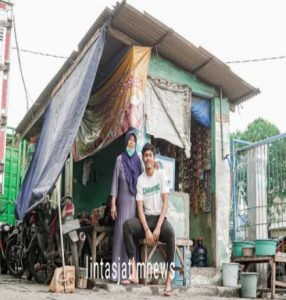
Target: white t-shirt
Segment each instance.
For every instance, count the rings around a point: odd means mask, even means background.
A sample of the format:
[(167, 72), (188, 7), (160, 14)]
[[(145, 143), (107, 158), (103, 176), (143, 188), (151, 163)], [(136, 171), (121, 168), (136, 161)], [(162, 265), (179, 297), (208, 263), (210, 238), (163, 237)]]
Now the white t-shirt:
[(159, 170), (155, 170), (153, 175), (149, 176), (144, 172), (139, 176), (137, 184), (137, 188), (136, 201), (143, 201), (144, 211), (145, 215), (160, 215), (162, 206), (162, 200), (161, 195), (165, 193), (169, 193), (168, 179), (164, 170), (159, 168)]

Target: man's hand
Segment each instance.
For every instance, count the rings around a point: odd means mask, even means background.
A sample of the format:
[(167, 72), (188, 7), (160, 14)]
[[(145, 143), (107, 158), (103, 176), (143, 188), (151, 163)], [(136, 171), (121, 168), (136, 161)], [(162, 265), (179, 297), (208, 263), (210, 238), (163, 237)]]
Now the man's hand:
[(154, 244), (154, 240), (152, 232), (151, 232), (149, 228), (146, 232), (146, 236), (147, 244), (151, 246), (155, 245)]
[(112, 203), (111, 208), (111, 216), (114, 221), (117, 217), (117, 209), (115, 203)]
[(153, 235), (154, 243), (158, 242), (160, 234), (160, 228), (158, 227), (157, 226), (153, 232)]

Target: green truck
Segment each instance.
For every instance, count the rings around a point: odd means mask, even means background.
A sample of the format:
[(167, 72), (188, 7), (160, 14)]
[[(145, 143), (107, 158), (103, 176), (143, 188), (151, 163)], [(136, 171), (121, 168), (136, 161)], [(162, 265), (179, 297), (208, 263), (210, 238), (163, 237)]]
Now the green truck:
[(14, 204), (24, 177), (25, 169), (25, 163), (27, 147), (27, 142), (24, 140), (17, 142), (14, 135), (15, 132), (13, 128), (7, 127), (6, 134), (5, 162), (4, 167), (4, 193), (0, 197), (0, 210), (4, 207), (4, 213), (0, 217), (0, 222), (7, 222), (12, 225), (16, 224), (15, 223)]

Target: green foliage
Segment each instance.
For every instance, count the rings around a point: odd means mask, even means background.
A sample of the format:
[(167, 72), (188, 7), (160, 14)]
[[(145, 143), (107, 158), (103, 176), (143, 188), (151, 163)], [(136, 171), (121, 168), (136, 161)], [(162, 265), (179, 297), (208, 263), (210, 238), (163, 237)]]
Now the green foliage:
[[(279, 202), (286, 198), (286, 139), (284, 138), (271, 143), (268, 143), (264, 151), (267, 151), (268, 155), (267, 164), (267, 190), (268, 208), (275, 204), (275, 200), (276, 198)], [(232, 139), (237, 139), (254, 143), (276, 135), (280, 134), (279, 129), (273, 124), (261, 118), (259, 118), (249, 124), (246, 130), (242, 132), (238, 131), (231, 135)], [(240, 152), (237, 158), (237, 168), (238, 184), (243, 187), (244, 193), (247, 194), (247, 176), (246, 152)], [(246, 146), (239, 143), (240, 146), (236, 145), (236, 149)]]
[(257, 118), (257, 119), (250, 123), (245, 131), (242, 132), (238, 131), (231, 135), (232, 138), (252, 142), (257, 142), (268, 138), (279, 134), (280, 132), (278, 128), (273, 124), (268, 121), (261, 118)]

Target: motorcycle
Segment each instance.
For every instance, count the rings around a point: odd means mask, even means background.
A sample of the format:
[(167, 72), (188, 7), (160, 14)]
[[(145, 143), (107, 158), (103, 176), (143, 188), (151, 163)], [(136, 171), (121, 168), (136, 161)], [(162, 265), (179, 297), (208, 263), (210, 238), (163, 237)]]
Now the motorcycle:
[[(7, 243), (8, 237), (11, 232), (12, 228), (13, 227), (6, 222), (2, 222), (4, 223), (0, 223), (0, 274), (6, 274), (8, 270), (6, 260), (5, 254), (5, 250)], [(3, 207), (0, 212), (0, 216), (4, 213), (5, 209)]]
[(10, 274), (14, 276), (19, 278), (23, 275), (26, 270), (27, 272), (27, 277), (30, 281), (32, 278), (31, 273), (29, 272), (27, 260), (27, 255), (33, 241), (35, 237), (35, 235), (31, 229), (31, 225), (35, 222), (35, 211), (30, 212), (32, 213), (27, 214), (24, 218), (23, 222), (17, 222), (15, 227), (11, 233), (7, 241), (7, 245), (5, 251), (6, 263)]
[[(54, 209), (51, 213), (49, 220), (46, 217), (41, 219), (41, 226), (35, 226), (34, 228), (36, 237), (33, 241), (30, 248), (29, 247), (28, 258), (29, 269), (37, 282), (46, 284), (51, 281), (55, 268), (62, 266), (61, 240), (60, 237), (60, 227), (58, 213), (58, 209)], [(62, 228), (64, 247), (64, 256), (65, 264), (71, 264), (75, 266), (76, 273), (78, 275), (79, 263), (77, 243), (79, 239), (78, 236), (77, 231), (80, 227), (78, 219), (74, 219), (74, 206), (71, 197), (67, 196), (61, 199), (61, 206)], [(43, 210), (43, 205), (38, 208)], [(45, 216), (48, 214), (41, 214)]]

